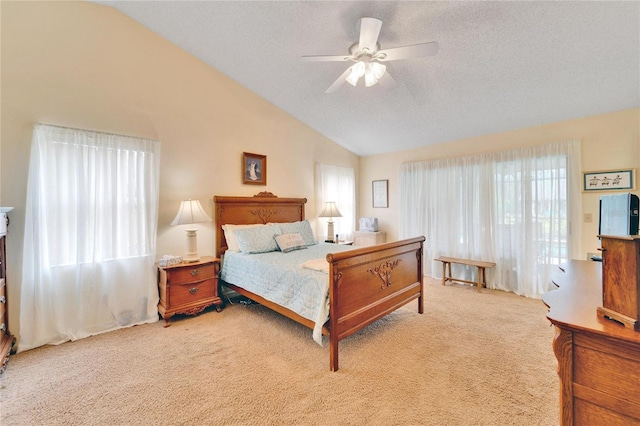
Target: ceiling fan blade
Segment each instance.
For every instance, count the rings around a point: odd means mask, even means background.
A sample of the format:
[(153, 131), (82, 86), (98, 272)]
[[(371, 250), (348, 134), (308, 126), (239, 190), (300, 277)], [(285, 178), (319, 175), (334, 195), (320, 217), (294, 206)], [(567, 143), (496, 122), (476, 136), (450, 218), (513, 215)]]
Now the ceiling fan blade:
[(428, 43), (424, 43), (383, 50), (380, 50), (376, 55), (376, 59), (382, 61), (388, 61), (404, 59), (415, 57), (433, 56), (439, 51), (439, 46), (437, 42), (430, 42)]
[(353, 66), (351, 66), (342, 74), (338, 78), (325, 92), (326, 93), (331, 93), (337, 90), (346, 80), (346, 79), (350, 73)]
[(382, 21), (374, 18), (369, 18), (365, 17), (361, 19), (361, 23), (359, 43), (359, 50), (362, 51), (366, 48), (371, 52), (374, 52), (376, 50), (378, 37), (381, 29)]
[(382, 76), (378, 81), (378, 84), (384, 88), (385, 89), (389, 90), (395, 88), (397, 85), (396, 81), (392, 78), (388, 72), (385, 72)]
[(345, 61), (353, 59), (350, 55), (342, 55), (326, 56), (318, 55), (316, 56), (303, 56), (298, 59), (302, 62), (319, 62), (340, 61)]

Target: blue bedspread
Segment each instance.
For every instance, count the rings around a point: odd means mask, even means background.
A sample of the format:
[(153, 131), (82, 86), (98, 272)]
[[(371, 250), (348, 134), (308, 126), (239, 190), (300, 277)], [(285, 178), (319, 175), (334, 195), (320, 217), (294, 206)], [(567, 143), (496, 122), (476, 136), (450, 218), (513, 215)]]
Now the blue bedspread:
[(229, 252), (225, 253), (221, 274), (221, 279), (226, 282), (243, 288), (281, 306), (288, 308), (305, 318), (314, 322), (313, 339), (322, 346), (322, 327), (329, 317), (329, 281), (327, 273), (300, 267), (305, 261), (317, 259), (324, 259), (328, 253), (350, 250), (354, 247), (327, 243), (320, 243), (301, 250), (284, 253), (279, 251), (255, 254), (246, 254), (239, 252)]

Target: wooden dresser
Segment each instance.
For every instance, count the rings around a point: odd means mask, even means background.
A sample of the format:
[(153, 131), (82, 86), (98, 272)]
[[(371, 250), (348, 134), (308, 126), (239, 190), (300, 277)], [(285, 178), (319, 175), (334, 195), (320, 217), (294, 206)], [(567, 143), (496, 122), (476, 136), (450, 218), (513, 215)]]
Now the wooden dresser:
[(0, 208), (0, 221), (3, 221), (0, 225), (0, 374), (6, 369), (6, 365), (9, 359), (10, 351), (16, 339), (10, 333), (8, 324), (7, 293), (6, 268), (6, 231), (8, 223), (6, 212), (11, 210), (11, 208)]
[(605, 426), (628, 425), (640, 425), (640, 332), (598, 315), (598, 307), (602, 306), (602, 266), (600, 262), (574, 260), (563, 265), (551, 279), (559, 288), (544, 295), (542, 300), (549, 308), (548, 318), (556, 328), (553, 349), (558, 361), (558, 373), (560, 380), (560, 424), (564, 426), (573, 425)]

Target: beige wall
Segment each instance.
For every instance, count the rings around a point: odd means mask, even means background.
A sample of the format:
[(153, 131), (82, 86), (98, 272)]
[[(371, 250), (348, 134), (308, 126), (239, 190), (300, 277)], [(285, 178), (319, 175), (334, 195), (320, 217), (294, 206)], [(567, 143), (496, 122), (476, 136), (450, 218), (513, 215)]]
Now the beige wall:
[[(575, 139), (581, 140), (582, 156), (582, 171), (589, 171), (634, 168), (640, 172), (640, 108), (593, 116), (541, 126), (468, 139), (410, 150), (361, 158), (360, 189), (360, 215), (378, 217), (380, 229), (387, 231), (388, 239), (398, 239), (399, 207), (399, 167), (402, 162), (416, 161), (455, 157)], [(585, 259), (588, 252), (595, 252), (600, 243), (597, 237), (598, 199), (604, 192), (590, 192), (582, 194), (582, 204), (583, 216), (590, 213), (593, 219), (592, 223), (582, 223), (581, 259)], [(371, 208), (371, 180), (389, 179), (389, 209)], [(639, 183), (636, 177), (636, 190)], [(632, 192), (638, 194), (637, 190)]]
[[(307, 209), (309, 219), (314, 220), (314, 163), (321, 162), (351, 166), (358, 170), (358, 157), (334, 143), (236, 83), (112, 8), (83, 2), (3, 2), (1, 6), (1, 120), (1, 184), (0, 199), (5, 206), (14, 206), (8, 240), (8, 282), (11, 332), (18, 333), (21, 263), (28, 165), (33, 124), (37, 122), (158, 139), (162, 142), (158, 242), (157, 254), (182, 254), (186, 247), (185, 230), (169, 225), (177, 211), (181, 199), (199, 199), (208, 213), (213, 216), (212, 195), (252, 195), (264, 190), (283, 196), (308, 198)], [(243, 151), (267, 155), (268, 173), (266, 186), (241, 185), (241, 157)], [(214, 254), (214, 223), (199, 224), (198, 245), (200, 254)]]

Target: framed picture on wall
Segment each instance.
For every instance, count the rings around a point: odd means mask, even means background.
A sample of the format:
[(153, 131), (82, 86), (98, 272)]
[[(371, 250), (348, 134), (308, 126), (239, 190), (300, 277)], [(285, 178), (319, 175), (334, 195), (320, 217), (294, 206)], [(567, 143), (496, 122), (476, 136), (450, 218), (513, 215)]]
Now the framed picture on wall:
[(266, 185), (267, 179), (267, 157), (264, 155), (243, 152), (242, 162), (243, 178), (243, 184), (262, 185)]
[(632, 190), (634, 189), (634, 181), (635, 169), (625, 169), (623, 170), (597, 171), (583, 173), (583, 191), (599, 191)]
[(388, 180), (376, 180), (372, 182), (372, 192), (373, 208), (388, 208)]

